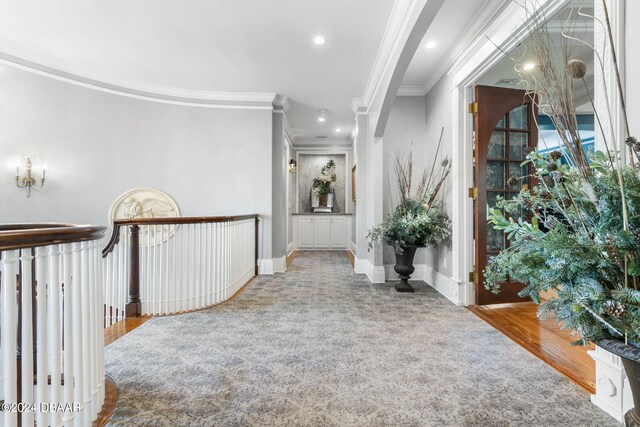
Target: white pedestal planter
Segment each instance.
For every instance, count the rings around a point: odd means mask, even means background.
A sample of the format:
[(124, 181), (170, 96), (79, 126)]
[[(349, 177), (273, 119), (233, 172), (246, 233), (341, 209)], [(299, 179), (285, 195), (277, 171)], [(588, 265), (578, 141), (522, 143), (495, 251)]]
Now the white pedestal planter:
[(608, 351), (596, 346), (595, 350), (588, 351), (589, 355), (595, 360), (596, 366), (596, 393), (591, 396), (591, 402), (612, 416), (620, 422), (624, 422), (624, 414), (633, 407), (633, 399), (631, 389), (623, 366), (620, 357)]

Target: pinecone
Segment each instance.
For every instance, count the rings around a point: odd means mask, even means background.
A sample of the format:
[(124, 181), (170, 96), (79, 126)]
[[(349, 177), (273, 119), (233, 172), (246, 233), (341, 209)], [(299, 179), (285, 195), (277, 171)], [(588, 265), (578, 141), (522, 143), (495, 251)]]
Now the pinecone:
[(625, 314), (625, 308), (623, 304), (618, 301), (610, 300), (605, 302), (604, 302), (603, 306), (604, 312), (608, 315), (612, 317), (620, 317)]
[(550, 162), (547, 166), (547, 170), (552, 172), (558, 170), (558, 165), (554, 162)]
[(554, 160), (557, 160), (561, 158), (562, 157), (562, 153), (559, 151), (553, 151), (553, 152), (549, 154), (549, 157)]
[(524, 151), (525, 155), (527, 155), (535, 151), (535, 148), (533, 147), (528, 146), (526, 147), (525, 147), (523, 151)]
[(519, 177), (515, 175), (511, 175), (508, 180), (508, 184), (511, 186), (515, 186), (518, 185), (519, 181)]
[(629, 146), (633, 146), (637, 144), (638, 142), (636, 138), (632, 136), (628, 136), (630, 137), (626, 138), (625, 143)]
[(555, 180), (550, 176), (544, 176), (542, 179), (545, 185), (551, 188), (553, 188), (555, 185)]

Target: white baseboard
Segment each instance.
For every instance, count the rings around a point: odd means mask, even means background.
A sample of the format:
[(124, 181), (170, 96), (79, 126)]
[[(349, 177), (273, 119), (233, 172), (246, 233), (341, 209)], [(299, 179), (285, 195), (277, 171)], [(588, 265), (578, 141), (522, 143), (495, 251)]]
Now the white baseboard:
[(258, 274), (261, 275), (273, 275), (274, 273), (274, 268), (273, 259), (259, 259), (258, 262)]
[(253, 267), (249, 270), (241, 277), (232, 284), (230, 288), (230, 295), (234, 295), (253, 277), (255, 273), (255, 269)]
[(273, 261), (273, 273), (281, 273), (285, 272), (286, 268), (286, 256), (282, 256), (281, 258), (273, 258), (272, 263)]
[(385, 266), (375, 266), (367, 259), (359, 259), (355, 256), (354, 267), (354, 272), (357, 274), (365, 274), (372, 283), (385, 283)]
[[(466, 284), (460, 284), (452, 278), (448, 277), (425, 264), (414, 265), (415, 269), (414, 273), (411, 275), (412, 279), (424, 281), (456, 305), (464, 305), (462, 287)], [(398, 275), (394, 270), (394, 264), (386, 264), (384, 268), (386, 280), (398, 280)]]

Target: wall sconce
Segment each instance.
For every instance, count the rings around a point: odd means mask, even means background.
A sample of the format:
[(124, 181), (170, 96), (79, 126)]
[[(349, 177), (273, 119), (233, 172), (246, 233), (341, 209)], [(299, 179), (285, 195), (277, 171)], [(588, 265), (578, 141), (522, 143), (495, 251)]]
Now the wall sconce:
[(24, 177), (20, 177), (20, 169), (17, 165), (16, 172), (15, 180), (18, 188), (26, 188), (27, 197), (30, 197), (32, 187), (33, 188), (40, 189), (44, 186), (45, 180), (45, 175), (46, 171), (43, 167), (42, 175), (39, 186), (36, 186), (36, 179), (32, 175), (32, 163), (29, 157), (26, 161), (26, 173)]
[(288, 166), (289, 173), (294, 174), (296, 171), (297, 162), (293, 159), (291, 159), (289, 163), (289, 168)]

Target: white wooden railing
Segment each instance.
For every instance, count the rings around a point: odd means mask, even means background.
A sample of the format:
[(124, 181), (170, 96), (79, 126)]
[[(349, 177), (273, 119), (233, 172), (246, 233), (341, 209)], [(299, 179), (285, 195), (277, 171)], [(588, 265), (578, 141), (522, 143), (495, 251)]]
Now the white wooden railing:
[(0, 427), (27, 426), (88, 426), (95, 420), (103, 405), (105, 392), (103, 315), (103, 295), (102, 264), (100, 258), (100, 240), (104, 235), (105, 227), (76, 226), (65, 224), (0, 225), (0, 400), (2, 407)]
[(230, 298), (257, 273), (257, 214), (228, 217), (196, 217), (131, 219), (115, 221), (111, 238), (103, 252), (105, 263), (105, 324), (109, 325), (128, 317), (144, 315), (167, 315), (195, 310), (220, 303)]

